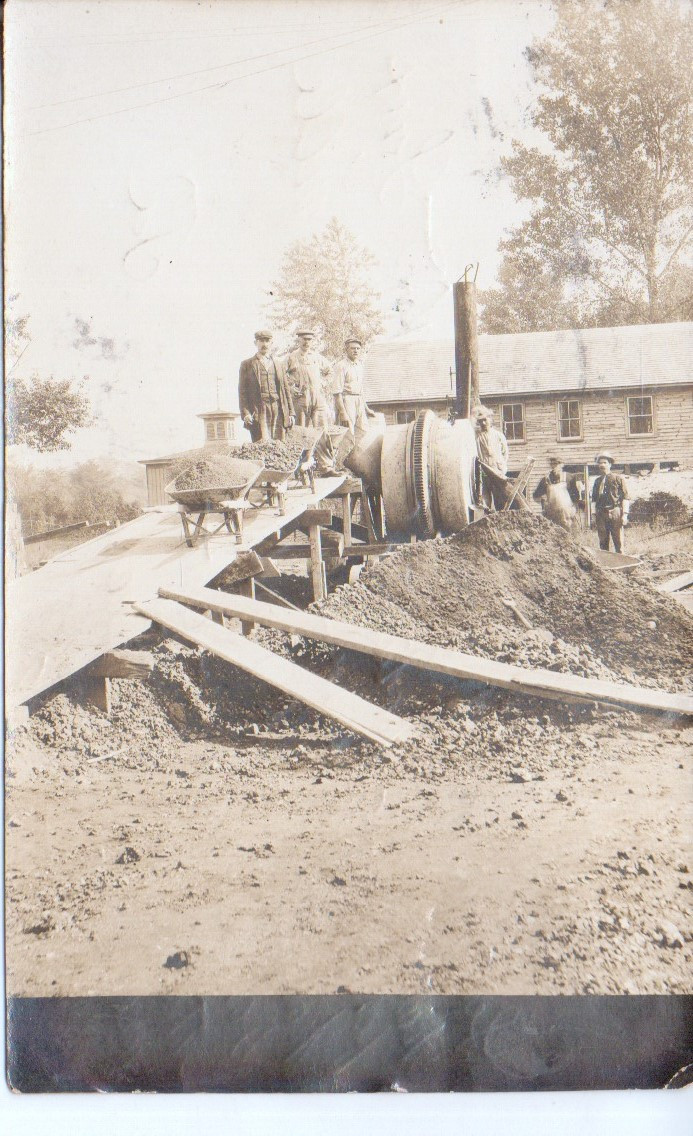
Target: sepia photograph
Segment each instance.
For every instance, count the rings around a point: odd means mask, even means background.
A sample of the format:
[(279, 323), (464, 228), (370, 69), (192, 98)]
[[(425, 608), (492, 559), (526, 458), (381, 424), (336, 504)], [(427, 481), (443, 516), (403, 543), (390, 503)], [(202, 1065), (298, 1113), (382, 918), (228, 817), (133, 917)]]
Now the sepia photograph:
[(5, 970), (9, 1088), (19, 1091), (395, 1092), (679, 1087), (693, 1067), (691, 744), (693, 729), (693, 7), (688, 0), (8, 0), (4, 9), (5, 741)]

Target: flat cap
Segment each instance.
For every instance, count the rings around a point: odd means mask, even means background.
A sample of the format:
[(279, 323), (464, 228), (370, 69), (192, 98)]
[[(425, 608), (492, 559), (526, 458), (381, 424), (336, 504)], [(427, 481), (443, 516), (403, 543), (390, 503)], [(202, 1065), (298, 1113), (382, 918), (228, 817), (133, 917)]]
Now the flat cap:
[(358, 346), (363, 346), (363, 342), (359, 337), (355, 336), (351, 336), (345, 339), (344, 344), (346, 346), (353, 343), (360, 345)]
[(550, 464), (563, 464), (563, 460), (559, 455), (554, 454), (554, 455), (549, 456), (548, 460)]
[(596, 457), (597, 462), (602, 459), (608, 460), (612, 465), (615, 459), (612, 454), (608, 451), (604, 451), (600, 453)]
[(268, 340), (268, 341), (272, 339), (272, 334), (269, 330), (262, 329), (255, 332), (254, 337), (257, 340)]

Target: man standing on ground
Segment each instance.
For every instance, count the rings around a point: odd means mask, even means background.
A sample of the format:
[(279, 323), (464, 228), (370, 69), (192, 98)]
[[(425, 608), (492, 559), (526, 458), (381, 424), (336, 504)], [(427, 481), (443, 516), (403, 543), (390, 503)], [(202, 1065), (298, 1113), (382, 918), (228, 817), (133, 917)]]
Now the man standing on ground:
[(239, 404), (243, 423), (250, 432), (253, 442), (279, 439), (294, 425), (295, 415), (291, 392), (283, 366), (270, 354), (271, 332), (262, 330), (255, 333), (256, 355), (241, 362), (239, 378)]
[(577, 517), (576, 508), (581, 500), (581, 495), (584, 490), (584, 483), (578, 479), (577, 475), (569, 475), (565, 473), (561, 457), (553, 456), (549, 458), (550, 472), (540, 480), (533, 494), (534, 500), (541, 500), (544, 515), (568, 531), (572, 529)]
[(353, 335), (345, 340), (345, 356), (335, 364), (332, 374), (332, 393), (334, 397), (336, 422), (340, 425), (349, 427), (354, 431), (365, 432), (368, 427), (367, 417), (374, 417), (374, 412), (370, 410), (366, 403), (363, 391), (363, 366), (360, 360), (362, 341)]
[(484, 507), (488, 510), (500, 508), (505, 500), (505, 486), (493, 478), (493, 473), (503, 480), (507, 478), (508, 458), (508, 447), (505, 435), (493, 425), (493, 411), (486, 407), (479, 405), (472, 410), (472, 419), (475, 427), (478, 457), (481, 464), (481, 495)]
[(325, 388), (325, 381), (331, 370), (331, 365), (325, 357), (312, 349), (314, 333), (306, 329), (302, 329), (297, 332), (299, 347), (290, 353), (287, 359), (287, 371), (297, 416), (297, 425), (326, 428), (332, 418)]
[(616, 553), (622, 553), (622, 528), (627, 522), (630, 505), (629, 495), (625, 481), (621, 475), (611, 472), (614, 459), (610, 453), (604, 452), (597, 457), (598, 473), (592, 489), (592, 500), (595, 511), (595, 517), (600, 549), (608, 552), (610, 537), (613, 542)]

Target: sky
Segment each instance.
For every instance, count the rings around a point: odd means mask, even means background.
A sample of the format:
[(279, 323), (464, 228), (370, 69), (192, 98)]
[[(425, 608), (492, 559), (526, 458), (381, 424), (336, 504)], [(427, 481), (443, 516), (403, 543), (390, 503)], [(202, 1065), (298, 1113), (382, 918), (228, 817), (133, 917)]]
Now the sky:
[(452, 284), (470, 263), (479, 262), (478, 286), (493, 286), (499, 262), (498, 242), (526, 213), (498, 168), (513, 139), (532, 141), (529, 113), (537, 93), (523, 51), (551, 28), (552, 6), (541, 0), (288, 0), (8, 0), (5, 12), (5, 290), (15, 315), (29, 314), (30, 343), (13, 373), (81, 379), (94, 409), (94, 425), (80, 431), (62, 464), (93, 458), (136, 460), (192, 446), (203, 440), (197, 414), (218, 406), (236, 409), (238, 364), (254, 352), (253, 332), (266, 322), (267, 293), (290, 244), (308, 239), (335, 216), (376, 256), (371, 282), (382, 296), (385, 337), (438, 338), (452, 335)]

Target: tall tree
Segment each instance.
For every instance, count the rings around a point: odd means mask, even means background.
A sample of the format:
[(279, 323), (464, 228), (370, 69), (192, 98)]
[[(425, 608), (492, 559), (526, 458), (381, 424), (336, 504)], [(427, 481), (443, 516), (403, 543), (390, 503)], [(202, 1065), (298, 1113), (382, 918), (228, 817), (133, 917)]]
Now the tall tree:
[(546, 137), (542, 148), (513, 143), (512, 154), (501, 161), (518, 198), (531, 202), (530, 217), (501, 242), (504, 257), (499, 275), (500, 287), (482, 293), (484, 331), (499, 332), (665, 321), (692, 318), (693, 150), (691, 143), (691, 109), (693, 102), (693, 17), (689, 6), (670, 0), (557, 0), (557, 21), (553, 31), (526, 51), (533, 73), (543, 89), (532, 114), (532, 122)]
[(296, 242), (285, 253), (279, 279), (271, 285), (268, 315), (278, 329), (293, 332), (305, 324), (322, 337), (326, 354), (335, 359), (342, 354), (345, 337), (350, 334), (360, 335), (365, 344), (382, 330), (380, 297), (370, 283), (369, 274), (376, 260), (336, 218), (332, 218), (322, 233), (314, 235), (308, 242)]
[(13, 371), (31, 345), (31, 336), (28, 330), (29, 315), (16, 316), (13, 308), (18, 296), (9, 296), (5, 318), (6, 404), (6, 444), (25, 444), (40, 452), (70, 449), (71, 442), (67, 436), (90, 421), (90, 405), (87, 398), (72, 380), (56, 380), (52, 377), (43, 379), (34, 374), (29, 381), (13, 376)]

